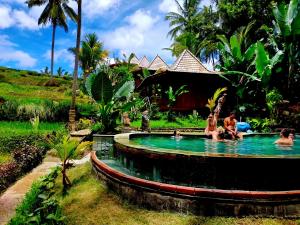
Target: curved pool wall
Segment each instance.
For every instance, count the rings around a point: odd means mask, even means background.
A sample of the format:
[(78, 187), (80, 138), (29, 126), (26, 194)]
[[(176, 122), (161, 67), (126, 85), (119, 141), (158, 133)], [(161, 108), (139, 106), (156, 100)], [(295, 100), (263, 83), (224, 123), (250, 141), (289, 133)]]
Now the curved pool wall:
[[(136, 168), (152, 170), (152, 177), (143, 179), (112, 167), (107, 163), (98, 159), (94, 151), (91, 160), (95, 171), (101, 178), (105, 180), (110, 189), (114, 190), (128, 200), (143, 206), (160, 210), (176, 210), (182, 212), (189, 212), (201, 215), (242, 216), (249, 215), (291, 217), (298, 217), (300, 213), (300, 198), (299, 177), (297, 173), (296, 164), (300, 166), (298, 158), (249, 157), (231, 154), (227, 155), (203, 155), (183, 154), (176, 152), (154, 152), (150, 149), (144, 149), (139, 146), (129, 145), (129, 135), (116, 135), (115, 140), (115, 157), (121, 157), (127, 166)], [(164, 168), (168, 171), (167, 176), (175, 176), (166, 181)], [(201, 179), (196, 183), (191, 179)], [(190, 171), (195, 171), (193, 175), (189, 175)], [(188, 185), (181, 185), (184, 181)]]

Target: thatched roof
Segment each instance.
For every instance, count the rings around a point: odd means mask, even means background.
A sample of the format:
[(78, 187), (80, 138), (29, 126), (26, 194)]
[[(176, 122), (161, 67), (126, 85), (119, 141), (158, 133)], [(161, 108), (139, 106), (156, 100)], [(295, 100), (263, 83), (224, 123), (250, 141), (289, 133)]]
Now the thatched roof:
[(139, 59), (135, 56), (137, 55), (134, 55), (130, 62), (131, 64), (135, 64), (138, 65), (139, 63)]
[(196, 73), (211, 73), (211, 71), (207, 70), (196, 56), (195, 56), (187, 49), (185, 49), (177, 59), (174, 64), (170, 67), (169, 71), (179, 72)]
[(143, 68), (147, 68), (149, 65), (150, 64), (149, 61), (145, 55), (140, 61), (138, 65)]
[(168, 66), (164, 61), (158, 54), (149, 65), (148, 68), (150, 70), (156, 70), (160, 69), (167, 70), (168, 68)]

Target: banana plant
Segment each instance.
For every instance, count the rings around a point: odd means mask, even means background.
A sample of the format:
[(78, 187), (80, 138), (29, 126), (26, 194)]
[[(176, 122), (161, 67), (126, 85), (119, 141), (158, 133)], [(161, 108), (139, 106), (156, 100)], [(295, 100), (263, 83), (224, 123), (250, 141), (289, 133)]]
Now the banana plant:
[(283, 41), (283, 50), (284, 54), (288, 56), (288, 67), (289, 65), (288, 74), (288, 87), (290, 88), (293, 78), (293, 76), (295, 73), (296, 62), (297, 56), (299, 60), (299, 54), (300, 48), (299, 44), (300, 32), (300, 4), (299, 0), (290, 0), (290, 4), (286, 4), (283, 2), (278, 3), (274, 8), (273, 12), (276, 22), (274, 23), (275, 27), (275, 32), (280, 38), (279, 40)]
[(116, 122), (117, 118), (122, 110), (128, 102), (135, 88), (134, 81), (130, 80), (126, 80), (117, 84), (113, 84), (109, 77), (109, 73), (112, 72), (110, 68), (105, 66), (100, 69), (97, 74), (92, 74), (87, 78), (86, 83), (86, 89), (88, 94), (94, 101), (98, 107), (98, 114), (99, 120), (102, 125), (103, 130), (100, 132), (109, 132), (113, 131), (116, 127)]

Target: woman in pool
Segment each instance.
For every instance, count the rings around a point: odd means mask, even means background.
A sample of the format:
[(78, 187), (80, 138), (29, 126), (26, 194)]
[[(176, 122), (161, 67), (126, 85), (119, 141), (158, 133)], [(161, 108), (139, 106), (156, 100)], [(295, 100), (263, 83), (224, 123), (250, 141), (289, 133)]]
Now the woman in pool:
[(207, 125), (205, 129), (205, 134), (208, 136), (212, 136), (213, 141), (214, 140), (218, 140), (217, 122), (217, 120), (215, 116), (211, 113), (210, 113), (207, 120)]
[(276, 141), (275, 140), (275, 144), (289, 146), (293, 145), (293, 140), (289, 137), (290, 131), (288, 129), (284, 128), (284, 130), (283, 128), (280, 134), (280, 138)]

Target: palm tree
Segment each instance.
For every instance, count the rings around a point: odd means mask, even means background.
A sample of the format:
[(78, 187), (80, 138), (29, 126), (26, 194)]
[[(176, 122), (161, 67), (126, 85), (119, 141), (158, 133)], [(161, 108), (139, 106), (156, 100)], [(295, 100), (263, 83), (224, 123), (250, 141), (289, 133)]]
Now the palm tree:
[(59, 77), (63, 76), (64, 71), (65, 70), (61, 68), (63, 67), (59, 67), (57, 70), (57, 76), (59, 76)]
[[(86, 34), (85, 39), (81, 44), (81, 48), (79, 52), (79, 60), (81, 68), (83, 72), (83, 78), (85, 82), (87, 76), (91, 73), (95, 73), (97, 66), (100, 61), (104, 61), (104, 60), (108, 55), (108, 51), (103, 49), (103, 43), (99, 41), (97, 35), (94, 33), (90, 34)], [(75, 48), (74, 48), (70, 48), (69, 51), (73, 53), (75, 56), (76, 50)]]
[(55, 149), (59, 158), (61, 159), (62, 163), (62, 171), (61, 169), (62, 175), (62, 180), (64, 188), (70, 187), (71, 183), (71, 182), (66, 173), (66, 171), (70, 166), (71, 165), (70, 160), (75, 158), (78, 152), (81, 151), (85, 150), (86, 148), (92, 144), (92, 142), (83, 142), (79, 143), (78, 141), (69, 139), (67, 136), (64, 136), (61, 142), (57, 144), (52, 144), (53, 149)]
[(169, 12), (165, 17), (165, 19), (169, 21), (169, 24), (172, 28), (168, 33), (171, 37), (173, 39), (177, 37), (179, 33), (181, 33), (185, 31), (189, 32), (193, 32), (195, 28), (195, 21), (198, 14), (198, 10), (201, 0), (184, 0), (183, 5), (182, 5), (177, 1), (179, 0), (174, 0), (178, 8), (179, 13), (175, 12)]
[(76, 102), (76, 92), (77, 88), (78, 70), (79, 62), (80, 42), (81, 35), (82, 11), (82, 0), (77, 0), (78, 9), (77, 28), (76, 46), (76, 50), (74, 67), (74, 71), (72, 89), (72, 96), (70, 109), (69, 114), (69, 125), (71, 130), (74, 131), (76, 127), (76, 122), (75, 124), (76, 116), (75, 106)]
[(41, 25), (41, 24), (46, 25), (46, 24), (51, 23), (52, 27), (52, 37), (51, 58), (51, 76), (53, 76), (54, 58), (54, 57), (55, 35), (57, 26), (65, 28), (64, 29), (66, 33), (68, 30), (67, 20), (66, 15), (68, 15), (71, 19), (71, 20), (75, 21), (77, 20), (77, 16), (73, 9), (68, 5), (69, 1), (70, 0), (27, 0), (26, 3), (27, 4), (29, 8), (36, 6), (39, 6), (46, 5), (38, 20), (38, 24)]

